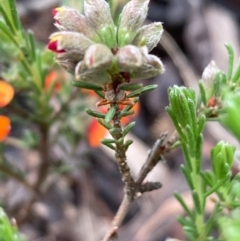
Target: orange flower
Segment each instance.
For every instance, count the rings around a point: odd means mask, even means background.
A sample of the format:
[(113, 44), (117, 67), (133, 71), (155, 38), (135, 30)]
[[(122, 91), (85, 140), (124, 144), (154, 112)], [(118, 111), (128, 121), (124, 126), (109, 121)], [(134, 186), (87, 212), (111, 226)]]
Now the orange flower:
[[(12, 99), (14, 95), (14, 89), (11, 85), (4, 81), (0, 80), (0, 108), (5, 107)], [(1, 142), (6, 138), (10, 131), (11, 127), (10, 121), (8, 117), (1, 115), (0, 116), (0, 142)]]
[(61, 74), (57, 71), (50, 71), (52, 72), (48, 73), (45, 79), (45, 85), (44, 87), (47, 92), (53, 83), (54, 81), (53, 93), (55, 93), (60, 90), (61, 86), (61, 83), (59, 79), (62, 78)]
[(11, 129), (11, 126), (9, 118), (5, 116), (0, 115), (0, 142), (2, 142), (8, 135)]
[[(89, 145), (93, 147), (98, 147), (101, 143), (101, 139), (103, 139), (106, 135), (107, 131), (102, 125), (98, 123), (96, 119), (94, 118), (91, 122), (88, 128), (88, 134), (87, 136)], [(129, 116), (123, 117), (121, 120), (121, 121), (123, 125), (127, 125), (134, 117), (136, 117), (139, 112), (140, 108), (140, 105), (138, 101), (132, 108), (132, 109), (134, 112), (134, 114)], [(105, 113), (107, 113), (107, 108), (106, 106), (102, 106), (100, 109), (100, 112)], [(122, 109), (125, 107), (122, 105), (119, 107)]]
[(14, 89), (11, 85), (4, 81), (0, 80), (0, 108), (1, 108), (7, 105), (12, 99), (14, 95)]

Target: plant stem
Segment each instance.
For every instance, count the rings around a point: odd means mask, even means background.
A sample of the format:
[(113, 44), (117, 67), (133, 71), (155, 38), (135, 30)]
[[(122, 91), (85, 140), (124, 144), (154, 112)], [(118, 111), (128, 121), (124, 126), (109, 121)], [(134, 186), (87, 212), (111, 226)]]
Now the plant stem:
[(113, 118), (113, 126), (116, 131), (113, 135), (113, 137), (116, 141), (116, 152), (115, 154), (119, 169), (122, 175), (122, 178), (125, 184), (126, 192), (128, 197), (130, 201), (134, 200), (135, 193), (136, 189), (136, 186), (128, 165), (126, 159), (126, 151), (125, 146), (121, 143), (118, 141), (124, 137), (122, 133), (121, 120), (120, 114), (121, 112), (119, 108), (119, 104), (118, 103), (114, 103), (110, 105), (116, 108), (116, 112)]

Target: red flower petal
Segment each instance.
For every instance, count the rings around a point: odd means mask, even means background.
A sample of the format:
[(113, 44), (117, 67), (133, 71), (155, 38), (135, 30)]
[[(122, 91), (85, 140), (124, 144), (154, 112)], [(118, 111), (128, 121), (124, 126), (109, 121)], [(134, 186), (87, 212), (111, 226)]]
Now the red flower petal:
[(54, 8), (53, 10), (52, 8), (52, 13), (53, 17), (59, 12), (58, 8)]
[(48, 49), (54, 52), (58, 53), (62, 53), (67, 52), (63, 49), (60, 49), (60, 51), (57, 47), (57, 44), (58, 40), (51, 40), (48, 44)]
[(8, 135), (11, 129), (10, 121), (8, 117), (0, 115), (0, 142), (2, 142)]

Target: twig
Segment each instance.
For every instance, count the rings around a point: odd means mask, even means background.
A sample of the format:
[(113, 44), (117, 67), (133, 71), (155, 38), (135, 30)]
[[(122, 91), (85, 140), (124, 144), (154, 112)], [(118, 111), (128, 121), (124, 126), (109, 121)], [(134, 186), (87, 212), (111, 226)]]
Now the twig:
[(125, 194), (121, 204), (112, 222), (111, 228), (110, 229), (107, 233), (103, 240), (101, 241), (109, 241), (113, 239), (113, 237), (115, 237), (117, 233), (117, 231), (122, 222), (128, 211), (131, 203), (133, 201), (129, 200), (129, 199), (127, 194)]
[[(113, 237), (116, 237), (116, 233), (123, 220), (127, 213), (131, 204), (135, 198), (139, 196), (138, 193), (141, 194), (142, 190), (144, 192), (144, 188), (148, 187), (148, 183), (142, 184), (144, 180), (147, 175), (156, 165), (159, 161), (163, 159), (162, 155), (168, 152), (173, 149), (174, 144), (178, 141), (178, 136), (174, 133), (172, 137), (167, 141), (165, 145), (163, 145), (165, 139), (167, 135), (167, 133), (163, 133), (160, 137), (155, 143), (152, 149), (151, 149), (147, 159), (140, 172), (139, 172), (137, 180), (135, 184), (136, 186), (134, 196), (133, 194), (134, 199), (132, 200), (129, 199), (127, 194), (125, 194), (121, 204), (112, 222), (112, 223), (111, 227), (102, 241), (109, 241), (113, 240)], [(148, 191), (155, 190), (161, 187), (161, 183), (150, 183), (150, 186), (149, 184), (151, 190), (146, 190)], [(156, 188), (151, 188), (154, 187)]]
[[(41, 188), (42, 184), (47, 176), (50, 163), (49, 162), (49, 140), (48, 138), (49, 128), (47, 124), (41, 123), (39, 127), (40, 129), (40, 134), (41, 136), (39, 148), (40, 160), (40, 165), (38, 171), (38, 176), (36, 181), (33, 187), (36, 193), (41, 193)], [(36, 199), (36, 198), (35, 194), (29, 201), (26, 205), (24, 210), (21, 210), (20, 216), (18, 219), (18, 223), (22, 223), (25, 222), (28, 216), (32, 206)]]
[(33, 186), (26, 181), (23, 177), (13, 170), (11, 169), (7, 166), (2, 163), (0, 163), (0, 172), (2, 172), (7, 175), (11, 177), (20, 183), (24, 186), (29, 189), (35, 193), (36, 193), (36, 192)]
[(119, 105), (118, 103), (114, 103), (111, 105), (116, 107), (116, 112), (113, 118), (113, 125), (116, 130), (117, 130), (113, 135), (113, 136), (116, 141), (116, 158), (120, 172), (121, 172), (123, 180), (125, 184), (126, 192), (128, 196), (129, 200), (134, 200), (135, 193), (136, 189), (134, 180), (131, 174), (130, 169), (126, 161), (126, 150), (124, 146), (117, 141), (122, 138), (123, 138), (121, 123), (120, 124), (121, 117), (119, 116), (121, 112), (120, 113)]

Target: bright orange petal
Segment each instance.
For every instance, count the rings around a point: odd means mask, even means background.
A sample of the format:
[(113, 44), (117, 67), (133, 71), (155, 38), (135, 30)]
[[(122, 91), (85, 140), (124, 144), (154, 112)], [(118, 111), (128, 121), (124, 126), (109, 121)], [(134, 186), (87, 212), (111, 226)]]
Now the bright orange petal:
[(45, 85), (44, 87), (46, 91), (50, 88), (53, 82), (55, 82), (53, 91), (54, 93), (60, 90), (61, 86), (61, 84), (59, 80), (59, 78), (63, 78), (59, 75), (61, 74), (56, 71), (52, 71), (46, 76), (45, 81)]
[(107, 132), (107, 131), (103, 126), (98, 123), (96, 119), (93, 119), (89, 126), (88, 131), (88, 141), (90, 145), (90, 146), (94, 147), (98, 147), (101, 143), (101, 138), (102, 140), (105, 136)]
[(11, 127), (9, 118), (5, 116), (0, 115), (0, 142), (1, 142), (6, 138), (10, 131)]
[(14, 89), (11, 85), (4, 81), (0, 80), (0, 108), (1, 108), (7, 105), (12, 99), (14, 95)]

